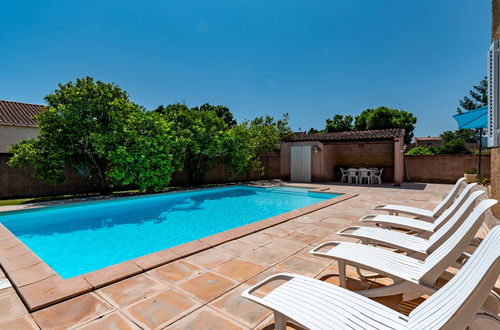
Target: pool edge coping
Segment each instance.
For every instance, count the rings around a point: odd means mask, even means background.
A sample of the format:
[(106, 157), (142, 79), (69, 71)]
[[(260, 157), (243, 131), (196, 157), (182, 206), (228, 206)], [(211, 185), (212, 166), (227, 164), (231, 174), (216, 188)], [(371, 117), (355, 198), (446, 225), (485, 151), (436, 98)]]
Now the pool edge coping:
[[(277, 225), (290, 220), (358, 196), (358, 194), (344, 194), (307, 206), (235, 228), (159, 251), (67, 279), (64, 279), (59, 275), (2, 224), (0, 222), (0, 268), (5, 274), (29, 311), (33, 312), (125, 279), (222, 244), (254, 233)], [(312, 188), (309, 192), (323, 192), (330, 189)]]

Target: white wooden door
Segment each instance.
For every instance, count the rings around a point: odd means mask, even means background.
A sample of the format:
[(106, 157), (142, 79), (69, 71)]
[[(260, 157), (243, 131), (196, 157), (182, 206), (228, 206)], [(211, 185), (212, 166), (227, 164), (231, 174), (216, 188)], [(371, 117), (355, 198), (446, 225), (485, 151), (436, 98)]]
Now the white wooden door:
[(311, 146), (291, 146), (291, 181), (296, 182), (311, 182)]

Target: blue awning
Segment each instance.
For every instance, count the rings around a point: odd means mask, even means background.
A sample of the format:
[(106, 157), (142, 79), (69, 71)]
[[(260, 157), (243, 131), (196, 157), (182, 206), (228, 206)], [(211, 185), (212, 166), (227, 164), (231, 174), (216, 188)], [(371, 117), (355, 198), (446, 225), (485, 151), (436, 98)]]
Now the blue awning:
[(452, 116), (457, 121), (459, 129), (473, 129), (488, 128), (488, 106), (484, 106), (477, 109), (464, 112), (464, 113)]

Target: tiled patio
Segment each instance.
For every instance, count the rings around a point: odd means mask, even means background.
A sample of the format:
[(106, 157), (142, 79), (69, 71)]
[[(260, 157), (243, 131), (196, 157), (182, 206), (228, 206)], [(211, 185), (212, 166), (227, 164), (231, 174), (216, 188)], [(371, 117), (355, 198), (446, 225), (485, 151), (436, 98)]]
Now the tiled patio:
[[(345, 201), (190, 256), (43, 309), (30, 314), (12, 287), (0, 289), (0, 329), (66, 329), (70, 328), (87, 329), (252, 329), (272, 328), (272, 316), (270, 311), (240, 297), (240, 293), (251, 285), (268, 276), (280, 272), (291, 272), (324, 279), (335, 284), (337, 271), (335, 262), (312, 256), (307, 253), (313, 246), (325, 241), (342, 239), (334, 233), (345, 226), (358, 224), (359, 217), (373, 212), (369, 209), (379, 203), (396, 203), (431, 208), (449, 191), (451, 185), (427, 184), (407, 184), (403, 188), (387, 187), (365, 187), (341, 185), (310, 185), (329, 188), (331, 192), (359, 194), (358, 196)], [(397, 297), (387, 297), (381, 302), (408, 314), (421, 300), (403, 302)], [(352, 288), (379, 284), (352, 280), (350, 284)], [(0, 270), (0, 282), (5, 275)], [(375, 281), (383, 284), (385, 279)]]

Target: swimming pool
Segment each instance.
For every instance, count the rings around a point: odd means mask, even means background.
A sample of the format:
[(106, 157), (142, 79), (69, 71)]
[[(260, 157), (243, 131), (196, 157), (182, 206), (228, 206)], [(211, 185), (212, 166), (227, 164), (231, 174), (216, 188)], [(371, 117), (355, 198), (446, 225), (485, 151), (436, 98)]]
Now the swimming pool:
[(151, 253), (198, 239), (326, 200), (340, 195), (337, 194), (314, 193), (302, 188), (283, 187), (267, 188), (236, 186), (184, 192), (166, 193), (138, 197), (122, 198), (107, 201), (89, 202), (11, 213), (0, 216), (0, 222), (59, 274), (63, 278), (69, 278)]

